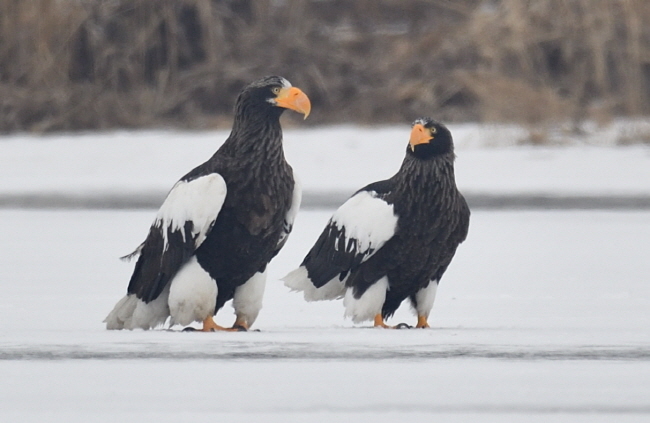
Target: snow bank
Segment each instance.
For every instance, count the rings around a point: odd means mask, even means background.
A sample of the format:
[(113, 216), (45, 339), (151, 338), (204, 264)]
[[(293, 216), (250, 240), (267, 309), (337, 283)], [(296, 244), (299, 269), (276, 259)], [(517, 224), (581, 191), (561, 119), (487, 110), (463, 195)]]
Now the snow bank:
[[(198, 132), (149, 131), (44, 136), (18, 135), (0, 137), (0, 194), (56, 193), (82, 195), (117, 193), (135, 194), (167, 192), (178, 178), (195, 166), (208, 159), (228, 135), (228, 131)], [(457, 144), (457, 181), (462, 191), (474, 194), (629, 195), (650, 196), (650, 148), (643, 145), (613, 146), (614, 141), (605, 141), (595, 144), (576, 140), (563, 146), (545, 147), (517, 146), (518, 141), (526, 134), (522, 128), (505, 126), (451, 125)], [(285, 131), (285, 148), (287, 158), (301, 178), (306, 193), (332, 192), (351, 193), (367, 183), (386, 178), (396, 172), (403, 158), (408, 137), (408, 125), (388, 127), (359, 127), (347, 126), (312, 129), (292, 129)], [(615, 133), (603, 131), (602, 135), (605, 140), (616, 138)]]

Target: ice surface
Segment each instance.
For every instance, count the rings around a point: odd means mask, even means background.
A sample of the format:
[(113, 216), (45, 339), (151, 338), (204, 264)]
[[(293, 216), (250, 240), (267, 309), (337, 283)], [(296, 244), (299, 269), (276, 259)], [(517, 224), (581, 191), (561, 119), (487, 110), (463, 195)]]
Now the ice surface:
[[(473, 212), (469, 236), (442, 281), (430, 320), (432, 330), (381, 330), (343, 320), (342, 302), (305, 303), (300, 295), (289, 292), (278, 279), (299, 264), (330, 216), (332, 211), (302, 211), (287, 244), (270, 267), (264, 307), (255, 326), (261, 332), (204, 334), (163, 331), (105, 331), (101, 321), (124, 292), (133, 266), (116, 259), (139, 245), (156, 211), (52, 211), (0, 210), (0, 232), (3, 237), (3, 253), (0, 257), (0, 421), (164, 421), (244, 420), (294, 422), (372, 419), (377, 422), (412, 421), (646, 421), (650, 416), (650, 298), (648, 247), (650, 220), (649, 212)], [(390, 323), (415, 321), (407, 307), (402, 307)], [(217, 322), (228, 325), (235, 319), (229, 304), (218, 315)]]

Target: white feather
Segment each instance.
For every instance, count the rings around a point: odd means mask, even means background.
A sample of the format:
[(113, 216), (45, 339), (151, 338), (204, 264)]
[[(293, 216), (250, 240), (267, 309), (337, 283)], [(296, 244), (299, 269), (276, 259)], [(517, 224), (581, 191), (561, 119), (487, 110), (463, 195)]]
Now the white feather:
[(351, 238), (357, 240), (358, 253), (370, 252), (368, 250), (376, 251), (382, 246), (395, 234), (398, 218), (394, 213), (393, 206), (380, 199), (374, 191), (361, 191), (350, 198), (333, 214), (331, 221), (340, 229), (345, 228), (346, 246)]
[(436, 296), (438, 285), (438, 280), (431, 280), (427, 286), (427, 287), (421, 289), (417, 292), (415, 297), (417, 305), (413, 307), (416, 314), (420, 316), (428, 317), (433, 306)]
[(351, 317), (354, 323), (358, 323), (369, 320), (373, 320), (376, 315), (381, 313), (382, 307), (384, 303), (389, 285), (387, 277), (383, 277), (367, 289), (359, 299), (354, 298), (353, 292), (353, 288), (348, 288), (345, 294), (344, 300), (345, 312), (345, 317)]
[(167, 302), (170, 290), (168, 284), (158, 297), (149, 303), (139, 300), (138, 301), (131, 320), (130, 325), (127, 329), (131, 329), (140, 328), (145, 330), (154, 328), (165, 323), (170, 314), (170, 311)]
[(262, 307), (267, 274), (267, 270), (256, 273), (244, 284), (236, 288), (233, 299), (233, 307), (238, 320), (242, 319), (246, 321), (249, 327), (253, 325)]
[[(282, 77), (279, 77), (280, 80), (283, 88), (291, 88), (292, 86), (292, 84), (286, 79)], [(276, 102), (275, 98), (270, 98), (266, 100), (266, 101), (273, 104), (276, 104)]]
[(293, 193), (291, 206), (286, 215), (284, 221), (285, 226), (285, 230), (281, 235), (277, 245), (280, 245), (287, 238), (293, 226), (295, 219), (300, 207), (302, 198), (302, 186), (300, 181), (294, 173), (294, 189)]
[(159, 210), (153, 225), (161, 228), (164, 240), (164, 248), (167, 249), (168, 243), (167, 236), (168, 232), (180, 231), (184, 234), (183, 230), (185, 223), (190, 220), (193, 224), (192, 235), (195, 240), (195, 247), (198, 248), (205, 239), (207, 233), (214, 223), (220, 211), (227, 194), (226, 184), (221, 175), (214, 173), (188, 181), (180, 181), (176, 183), (169, 193)]
[(316, 288), (311, 280), (308, 276), (307, 270), (303, 265), (288, 274), (282, 279), (285, 285), (293, 291), (303, 292), (305, 300), (310, 301), (330, 300), (343, 298), (345, 292), (345, 278), (342, 282), (337, 276), (318, 289)]
[(139, 300), (137, 298), (133, 293), (125, 296), (117, 302), (113, 309), (104, 320), (107, 330), (120, 330), (129, 325), (134, 311)]
[(165, 323), (170, 314), (170, 311), (167, 302), (169, 294), (169, 287), (167, 286), (156, 299), (148, 303), (139, 299), (133, 294), (127, 295), (120, 300), (109, 314), (104, 321), (108, 330), (130, 329), (129, 330), (140, 328), (146, 330), (154, 328)]
[(168, 301), (170, 313), (172, 317), (171, 324), (176, 324), (187, 325), (195, 321), (201, 322), (206, 318), (213, 315), (215, 310), (218, 290), (216, 282), (200, 265), (197, 260), (196, 256), (192, 256), (176, 274), (171, 282)]

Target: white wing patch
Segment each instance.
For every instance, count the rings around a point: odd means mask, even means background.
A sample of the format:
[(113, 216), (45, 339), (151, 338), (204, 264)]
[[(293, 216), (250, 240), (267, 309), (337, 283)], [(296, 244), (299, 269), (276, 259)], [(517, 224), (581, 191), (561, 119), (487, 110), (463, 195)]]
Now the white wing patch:
[(357, 252), (361, 253), (378, 250), (394, 235), (397, 227), (398, 217), (394, 213), (393, 205), (387, 203), (378, 197), (375, 191), (361, 191), (350, 198), (335, 212), (331, 219), (332, 223), (336, 225), (338, 229), (345, 231), (346, 245), (349, 245), (350, 239), (355, 239), (357, 243)]
[(226, 198), (227, 190), (225, 181), (221, 175), (215, 173), (200, 177), (189, 181), (179, 181), (173, 187), (159, 210), (153, 225), (162, 230), (164, 241), (164, 250), (168, 248), (168, 232), (181, 231), (184, 237), (184, 226), (187, 221), (191, 221), (193, 225), (192, 230), (192, 235), (195, 240), (195, 247), (198, 248), (205, 239), (207, 233), (214, 223)]

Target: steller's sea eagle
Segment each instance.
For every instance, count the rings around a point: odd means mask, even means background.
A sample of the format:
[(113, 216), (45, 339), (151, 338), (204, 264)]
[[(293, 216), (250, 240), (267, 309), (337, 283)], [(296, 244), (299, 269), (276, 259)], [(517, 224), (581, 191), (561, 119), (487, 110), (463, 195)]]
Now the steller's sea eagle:
[[(233, 128), (226, 141), (211, 158), (182, 177), (171, 189), (159, 210), (146, 239), (131, 256), (139, 255), (125, 296), (119, 301), (105, 319), (107, 329), (149, 329), (165, 323), (169, 316), (172, 324), (187, 325), (195, 321), (202, 322), (202, 331), (225, 330), (247, 330), (255, 321), (261, 308), (268, 264), (285, 244), (301, 201), (301, 188), (284, 156), (280, 116), (286, 108), (308, 116), (311, 106), (308, 97), (282, 77), (270, 76), (251, 83), (242, 90), (236, 101)], [(224, 328), (214, 323), (213, 316), (231, 298), (237, 319), (232, 328)]]
[(456, 187), (454, 172), (454, 153), (452, 135), (445, 126), (428, 118), (419, 118), (413, 124), (405, 158), (398, 172), (389, 179), (370, 184), (356, 192), (334, 213), (324, 230), (299, 267), (284, 278), (285, 284), (294, 291), (302, 291), (307, 301), (344, 298), (345, 315), (351, 317), (355, 323), (374, 319), (374, 326), (387, 327), (385, 320), (392, 315), (407, 297), (417, 315), (417, 328), (426, 328), (440, 280), (450, 263), (459, 244), (465, 240), (468, 232), (470, 211), (464, 198)]

